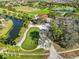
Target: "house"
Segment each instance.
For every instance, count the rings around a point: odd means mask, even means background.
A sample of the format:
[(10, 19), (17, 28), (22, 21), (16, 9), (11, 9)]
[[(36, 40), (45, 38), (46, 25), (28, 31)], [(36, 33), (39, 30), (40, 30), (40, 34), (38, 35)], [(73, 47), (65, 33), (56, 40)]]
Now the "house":
[(37, 15), (37, 17), (47, 22), (50, 22), (51, 18), (49, 18), (48, 14), (39, 14), (41, 15)]
[(35, 15), (34, 20), (32, 20), (32, 23), (35, 24), (47, 23), (50, 22), (51, 18), (49, 18), (48, 14), (39, 14), (41, 15), (37, 14), (39, 15)]
[(36, 16), (38, 16), (38, 17), (43, 19), (46, 20), (47, 20), (48, 16), (47, 14), (41, 14)]
[(44, 21), (47, 21), (48, 15), (46, 14), (42, 14), (38, 15), (35, 15), (35, 19), (40, 19)]

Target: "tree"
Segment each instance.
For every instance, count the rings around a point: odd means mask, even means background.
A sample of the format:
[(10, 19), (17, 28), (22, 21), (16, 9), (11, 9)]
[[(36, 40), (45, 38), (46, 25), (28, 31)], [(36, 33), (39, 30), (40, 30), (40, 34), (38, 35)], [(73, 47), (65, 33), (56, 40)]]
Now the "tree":
[(4, 35), (0, 37), (1, 40), (3, 40), (7, 38), (7, 37), (8, 36)]
[(4, 59), (2, 55), (0, 55), (0, 59)]
[(5, 10), (3, 10), (3, 13), (6, 14), (8, 12)]
[(39, 38), (39, 32), (38, 31), (34, 31), (30, 33), (30, 38), (31, 36), (32, 40), (38, 40)]
[(61, 35), (63, 34), (61, 29), (60, 28), (56, 26), (56, 24), (54, 20), (52, 20), (50, 24), (51, 25), (52, 35), (54, 40), (58, 40)]
[(19, 13), (17, 17), (21, 19), (22, 19), (22, 15)]

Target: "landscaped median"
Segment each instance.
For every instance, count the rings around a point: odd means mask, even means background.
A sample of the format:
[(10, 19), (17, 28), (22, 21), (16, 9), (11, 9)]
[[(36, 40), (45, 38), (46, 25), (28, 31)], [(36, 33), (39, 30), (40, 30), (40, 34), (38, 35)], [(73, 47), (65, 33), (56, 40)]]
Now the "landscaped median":
[(22, 45), (22, 48), (26, 50), (31, 50), (36, 48), (38, 44), (39, 37), (39, 33), (40, 29), (36, 27), (31, 27), (33, 28), (30, 28), (26, 35), (26, 38)]

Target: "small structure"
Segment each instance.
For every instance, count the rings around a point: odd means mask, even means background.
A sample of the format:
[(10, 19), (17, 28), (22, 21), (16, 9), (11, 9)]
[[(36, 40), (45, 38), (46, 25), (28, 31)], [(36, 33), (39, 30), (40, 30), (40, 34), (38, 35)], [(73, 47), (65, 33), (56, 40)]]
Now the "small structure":
[(50, 22), (51, 18), (49, 18), (48, 14), (38, 14), (40, 15), (35, 15), (35, 19), (38, 19), (36, 20), (41, 19), (42, 21), (49, 22)]
[(48, 15), (46, 14), (39, 14), (41, 15), (36, 15), (39, 17), (46, 20), (48, 17)]

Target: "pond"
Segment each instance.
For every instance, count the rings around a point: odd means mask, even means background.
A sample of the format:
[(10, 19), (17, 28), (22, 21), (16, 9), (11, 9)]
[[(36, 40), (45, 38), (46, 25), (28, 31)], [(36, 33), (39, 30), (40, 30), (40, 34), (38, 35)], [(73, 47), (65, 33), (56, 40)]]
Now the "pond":
[(12, 41), (16, 39), (21, 28), (23, 23), (23, 21), (21, 21), (18, 19), (12, 16), (9, 16), (0, 14), (0, 15), (5, 16), (7, 17), (5, 18), (8, 18), (13, 21), (13, 27), (9, 32), (9, 36), (6, 40), (8, 44), (12, 43)]

